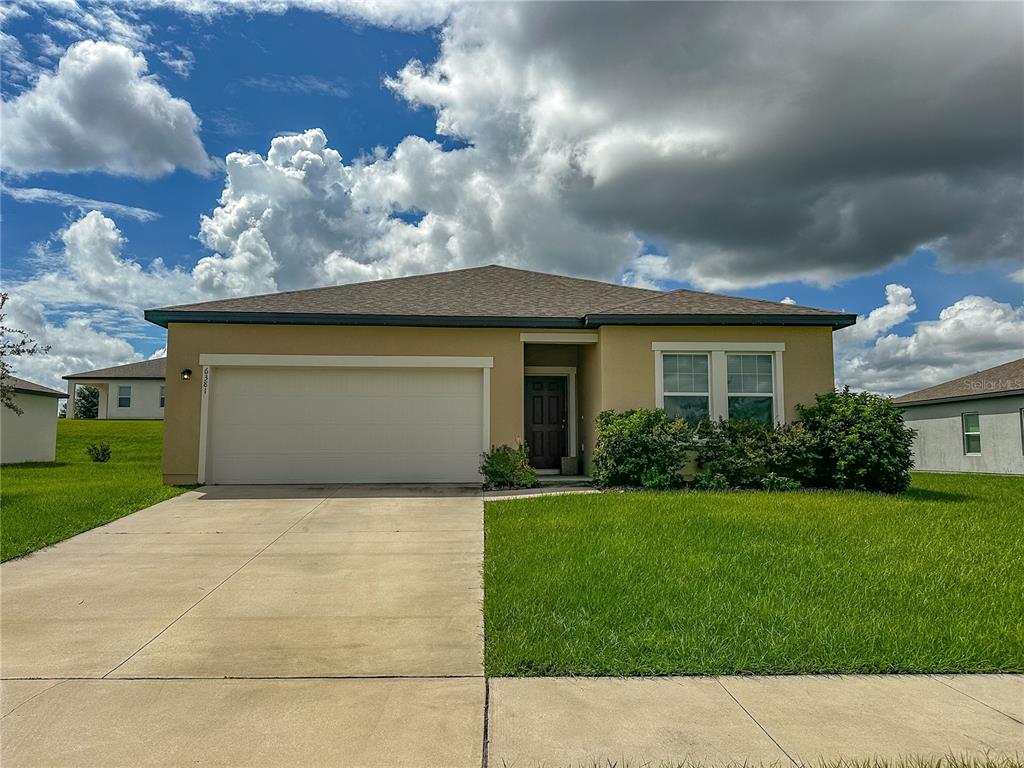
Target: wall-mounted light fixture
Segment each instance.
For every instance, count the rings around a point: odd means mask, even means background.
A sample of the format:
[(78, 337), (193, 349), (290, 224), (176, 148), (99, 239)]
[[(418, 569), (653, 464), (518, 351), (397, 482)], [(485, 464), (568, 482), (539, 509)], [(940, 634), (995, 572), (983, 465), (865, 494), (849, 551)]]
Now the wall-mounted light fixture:
[(186, 381), (190, 380), (192, 375), (192, 371), (189, 367), (181, 371), (181, 376), (182, 380)]

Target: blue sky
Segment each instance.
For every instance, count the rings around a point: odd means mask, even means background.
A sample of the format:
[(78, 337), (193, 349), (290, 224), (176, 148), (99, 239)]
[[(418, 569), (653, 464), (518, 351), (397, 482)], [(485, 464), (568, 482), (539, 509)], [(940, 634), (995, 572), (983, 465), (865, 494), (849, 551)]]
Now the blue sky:
[[(954, 40), (956, 14), (927, 5), (893, 10), (946, 40), (945, 54), (923, 34), (881, 62), (867, 47), (875, 35), (851, 5), (806, 12), (816, 32), (791, 39), (793, 24), (769, 41), (802, 51), (778, 71), (752, 72), (718, 62), (700, 47), (751, 49), (748, 30), (716, 42), (720, 29), (765, 29), (752, 6), (714, 10), (743, 22), (706, 31), (686, 7), (488, 6), (353, 8), (338, 13), (298, 10), (270, 14), (254, 0), (248, 13), (195, 14), (187, 2), (137, 13), (122, 5), (34, 6), (10, 13), (4, 24), (5, 169), (0, 247), (13, 318), (54, 349), (48, 362), (32, 362), (24, 373), (53, 383), (66, 368), (97, 367), (149, 356), (164, 345), (163, 331), (137, 319), (148, 301), (163, 304), (494, 262), (665, 288), (692, 287), (877, 315), (846, 341), (837, 341), (839, 382), (885, 391), (906, 390), (1020, 356), (1024, 324), (1020, 222), (1022, 129), (1012, 90), (1021, 91), (1022, 34), (1010, 31), (979, 53), (971, 36), (1008, 26), (996, 13), (976, 13), (963, 24), (963, 40)], [(95, 72), (119, 51), (144, 58), (149, 74), (125, 73), (125, 87), (157, 85), (101, 131), (75, 94), (41, 87), (62, 59), (84, 70), (70, 91), (105, 87)], [(280, 167), (251, 178), (243, 165), (225, 173), (224, 158), (233, 151), (263, 165), (273, 139), (297, 135), (286, 165), (312, 155), (333, 175), (332, 186), (291, 189)], [(902, 76), (913, 91), (941, 105), (937, 114), (838, 121), (844, 111), (864, 115), (854, 100), (899, 110), (907, 96), (878, 81), (874, 67)], [(183, 149), (132, 145), (154, 102), (200, 121), (194, 130), (176, 127), (167, 135)], [(150, 211), (146, 221), (109, 207), (85, 222), (91, 206), (18, 201), (11, 193), (28, 187)], [(60, 273), (105, 269), (127, 280), (122, 304), (110, 286), (83, 284), (61, 296)], [(816, 37), (856, 52), (846, 71), (822, 57)], [(946, 56), (955, 57), (966, 72), (961, 83), (929, 75)], [(40, 115), (50, 108), (82, 129), (72, 142)], [(93, 48), (91, 71), (71, 51), (88, 40), (119, 47)], [(112, 168), (95, 157), (121, 151), (137, 166)], [(624, 20), (649, 35), (632, 46), (620, 34)], [(988, 86), (970, 94), (972, 55)], [(893, 152), (917, 119), (919, 141)], [(781, 171), (769, 162), (793, 149), (795, 160)], [(835, 96), (828, 78), (842, 78), (849, 97)], [(154, 158), (175, 169), (162, 174), (145, 170)], [(968, 102), (979, 124), (957, 122)], [(910, 290), (885, 299), (887, 284)], [(267, 247), (254, 256), (251, 237)]]

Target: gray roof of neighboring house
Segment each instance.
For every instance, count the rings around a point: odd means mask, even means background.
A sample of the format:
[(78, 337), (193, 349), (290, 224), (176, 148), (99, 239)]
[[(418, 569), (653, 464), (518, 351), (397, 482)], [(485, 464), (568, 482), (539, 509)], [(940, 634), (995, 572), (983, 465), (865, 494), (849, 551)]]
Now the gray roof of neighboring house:
[(854, 323), (856, 315), (794, 305), (685, 290), (665, 292), (492, 265), (446, 272), (183, 305), (146, 310), (146, 319), (165, 327), (171, 322), (323, 324), (577, 328), (613, 324), (788, 324), (845, 327)]
[(895, 398), (894, 402), (899, 405), (914, 405), (943, 402), (996, 397), (1024, 394), (1024, 358), (1007, 363)]
[(6, 377), (12, 382), (16, 393), (48, 396), (49, 397), (64, 398), (68, 397), (67, 393), (52, 389), (27, 380), (12, 376)]
[(71, 374), (63, 376), (64, 380), (77, 379), (164, 379), (166, 372), (166, 357), (84, 372)]

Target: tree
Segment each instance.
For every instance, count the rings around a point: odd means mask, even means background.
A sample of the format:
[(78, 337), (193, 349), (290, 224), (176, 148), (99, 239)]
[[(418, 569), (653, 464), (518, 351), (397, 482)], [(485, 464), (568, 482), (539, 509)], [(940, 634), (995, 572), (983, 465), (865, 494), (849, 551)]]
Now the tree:
[(8, 293), (0, 293), (0, 402), (2, 406), (11, 410), (20, 415), (23, 411), (14, 401), (14, 384), (12, 380), (13, 372), (10, 360), (16, 357), (41, 355), (49, 351), (50, 346), (41, 346), (24, 331), (16, 328), (10, 327), (5, 324), (6, 314), (3, 309), (8, 299)]
[(95, 387), (85, 386), (77, 387), (74, 403), (74, 418), (79, 419), (93, 419), (98, 418), (99, 389)]

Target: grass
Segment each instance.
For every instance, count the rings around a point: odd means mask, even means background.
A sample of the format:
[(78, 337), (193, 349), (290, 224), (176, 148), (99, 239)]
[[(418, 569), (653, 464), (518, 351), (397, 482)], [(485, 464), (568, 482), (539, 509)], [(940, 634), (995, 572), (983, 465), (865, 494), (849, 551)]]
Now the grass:
[(900, 497), (838, 492), (756, 493), (615, 493), (548, 497), (488, 502), (485, 513), (485, 669), (492, 676), (847, 673), (1024, 672), (1024, 478), (916, 474), (911, 491)]
[[(5, 561), (34, 551), (181, 493), (185, 488), (163, 486), (160, 466), (162, 449), (163, 421), (70, 420), (62, 419), (58, 421), (55, 464), (37, 463), (4, 466), (0, 472), (0, 559)], [(108, 442), (112, 450), (112, 459), (105, 463), (92, 462), (85, 452), (87, 444)]]

